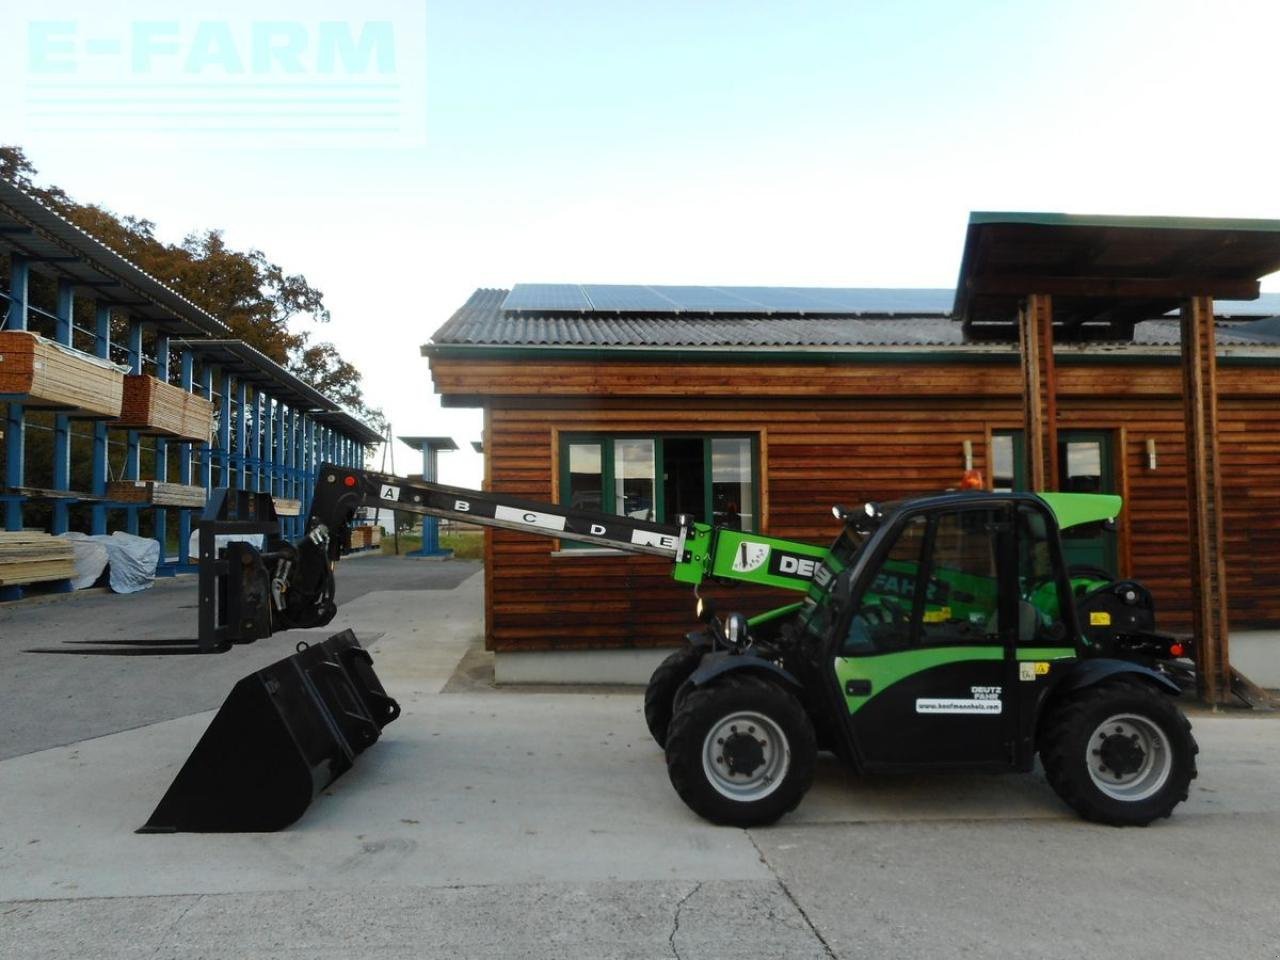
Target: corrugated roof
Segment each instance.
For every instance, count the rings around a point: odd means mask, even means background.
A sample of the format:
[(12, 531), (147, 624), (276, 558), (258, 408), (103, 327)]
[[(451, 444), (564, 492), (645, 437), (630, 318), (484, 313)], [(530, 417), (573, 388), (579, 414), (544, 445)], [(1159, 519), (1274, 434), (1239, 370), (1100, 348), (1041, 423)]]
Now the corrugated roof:
[(225, 337), (230, 331), (225, 324), (60, 215), (10, 183), (0, 180), (0, 250), (29, 256), (83, 287), (92, 289), (100, 302), (126, 305), (134, 316), (159, 325), (169, 332), (179, 335)]
[[(864, 316), (822, 317), (695, 315), (686, 314), (620, 315), (612, 311), (533, 315), (502, 309), (508, 291), (500, 289), (480, 289), (433, 335), (432, 344), (507, 347), (797, 348), (958, 347), (966, 345), (962, 328), (944, 316), (927, 315), (904, 317)], [(1280, 316), (1269, 320), (1219, 322), (1219, 342), (1223, 345), (1280, 347)], [(1177, 346), (1178, 322), (1172, 318), (1137, 323), (1133, 343), (1142, 346)], [(1280, 295), (1268, 294), (1276, 313), (1280, 315)], [(1244, 316), (1233, 309), (1232, 316)]]

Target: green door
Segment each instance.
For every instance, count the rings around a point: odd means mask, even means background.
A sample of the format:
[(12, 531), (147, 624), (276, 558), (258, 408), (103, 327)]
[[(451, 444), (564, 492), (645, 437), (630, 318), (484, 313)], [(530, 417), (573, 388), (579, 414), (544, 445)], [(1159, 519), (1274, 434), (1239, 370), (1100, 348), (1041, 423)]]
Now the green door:
[[(1063, 431), (1058, 433), (1058, 488), (1060, 492), (1113, 494), (1117, 492), (1113, 453), (1113, 434), (1109, 431)], [(1113, 576), (1117, 573), (1116, 532), (1091, 525), (1062, 531), (1062, 541), (1067, 567), (1098, 567)]]

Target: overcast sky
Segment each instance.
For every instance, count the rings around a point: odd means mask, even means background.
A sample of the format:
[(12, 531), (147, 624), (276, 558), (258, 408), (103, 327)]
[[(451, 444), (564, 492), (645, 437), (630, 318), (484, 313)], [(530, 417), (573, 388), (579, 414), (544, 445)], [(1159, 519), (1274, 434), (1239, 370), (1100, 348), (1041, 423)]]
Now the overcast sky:
[[(117, 3), (62, 0), (34, 16), (59, 17), (61, 26), (27, 25), (28, 58), (0, 65), (0, 80), (19, 95), (0, 98), (0, 140), (22, 144), (45, 178), (81, 199), (154, 220), (167, 240), (207, 226), (223, 228), (232, 244), (259, 247), (324, 290), (334, 318), (322, 331), (363, 371), (369, 401), (385, 410), (398, 434), (452, 434), (468, 452), (442, 456), (444, 480), (478, 483), (479, 414), (440, 410), (419, 348), (476, 287), (529, 282), (610, 282), (950, 287), (955, 281), (967, 213), (976, 209), (1280, 218), (1276, 168), (1275, 42), (1280, 6), (1264, 3), (1117, 2), (578, 2), (246, 2)], [(271, 23), (274, 38), (310, 55), (325, 44), (324, 22), (343, 22), (369, 47), (330, 47), (366, 69), (338, 93), (387, 91), (386, 122), (366, 134), (332, 108), (306, 136), (263, 128), (265, 77), (290, 96), (333, 82), (314, 58), (273, 59), (255, 46), (254, 24)], [(189, 115), (190, 87), (255, 121), (199, 133), (182, 118), (144, 123), (100, 99), (121, 77), (120, 90), (151, 82), (156, 98)], [(83, 121), (47, 95), (79, 77)], [(375, 41), (395, 40), (395, 63), (374, 61)], [(398, 471), (419, 469), (415, 453), (397, 448)], [(386, 26), (390, 33), (358, 34), (366, 21)]]

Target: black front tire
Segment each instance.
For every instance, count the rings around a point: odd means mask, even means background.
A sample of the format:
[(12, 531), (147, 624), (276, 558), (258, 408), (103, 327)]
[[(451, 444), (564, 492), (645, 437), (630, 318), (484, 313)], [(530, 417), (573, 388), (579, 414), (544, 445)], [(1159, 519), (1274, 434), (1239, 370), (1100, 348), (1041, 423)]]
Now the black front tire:
[[(666, 750), (669, 777), (677, 793), (692, 810), (713, 823), (739, 827), (768, 825), (795, 808), (808, 790), (814, 775), (816, 744), (813, 726), (799, 699), (777, 683), (744, 673), (733, 673), (692, 690), (683, 697), (669, 728)], [(735, 763), (751, 769), (734, 771)]]
[(1049, 784), (1067, 804), (1086, 820), (1117, 826), (1145, 826), (1158, 818), (1168, 818), (1177, 804), (1187, 799), (1191, 780), (1195, 778), (1198, 748), (1187, 719), (1170, 698), (1139, 679), (1117, 678), (1086, 688), (1052, 707), (1040, 739), (1040, 756)]
[(691, 646), (685, 646), (666, 657), (652, 674), (645, 692), (644, 703), (644, 713), (646, 724), (658, 746), (665, 747), (669, 727), (674, 711), (674, 703), (677, 692), (698, 666), (705, 650)]

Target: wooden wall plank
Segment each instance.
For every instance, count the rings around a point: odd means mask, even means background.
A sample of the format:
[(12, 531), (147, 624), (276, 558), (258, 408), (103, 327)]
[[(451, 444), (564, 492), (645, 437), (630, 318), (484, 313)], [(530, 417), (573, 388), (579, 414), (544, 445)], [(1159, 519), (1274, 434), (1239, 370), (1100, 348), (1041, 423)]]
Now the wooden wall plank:
[[(485, 415), (486, 486), (543, 501), (555, 497), (555, 432), (768, 432), (761, 445), (763, 520), (767, 533), (823, 544), (837, 533), (830, 505), (930, 492), (958, 485), (963, 467), (963, 440), (974, 440), (974, 466), (990, 475), (988, 433), (1022, 427), (1016, 364), (1009, 368), (1013, 390), (1002, 396), (971, 396), (959, 391), (948, 398), (894, 394), (872, 378), (866, 395), (854, 397), (753, 396), (647, 397), (544, 397), (491, 401)], [(491, 650), (668, 646), (694, 627), (690, 588), (671, 583), (668, 563), (651, 557), (551, 555), (555, 541), (492, 529), (486, 533), (486, 634)], [(1185, 436), (1177, 368), (1059, 366), (1059, 429), (1115, 430), (1117, 471), (1129, 491), (1122, 527), (1129, 574), (1153, 589), (1162, 628), (1190, 629)], [(1280, 466), (1280, 370), (1250, 368), (1250, 389), (1223, 395), (1219, 410), (1225, 556), (1234, 627), (1280, 628)], [(796, 599), (796, 594), (750, 590), (741, 586), (711, 588), (723, 607), (753, 612)], [(684, 367), (659, 369), (666, 382), (692, 383), (696, 378)], [(1157, 442), (1158, 468), (1146, 468), (1146, 439)], [(1133, 392), (1130, 377), (1162, 391)], [(1220, 384), (1240, 371), (1225, 366), (1218, 371)], [(542, 377), (552, 383), (559, 374), (545, 370)]]

